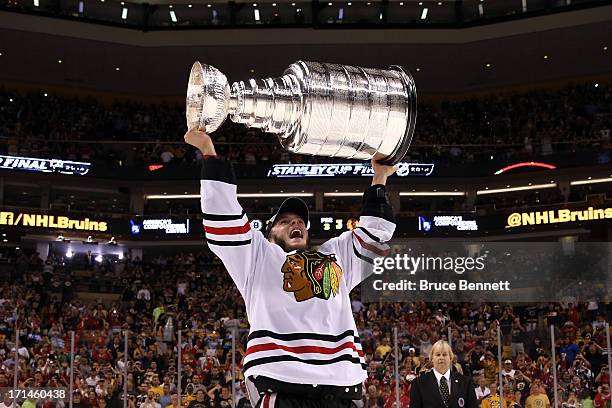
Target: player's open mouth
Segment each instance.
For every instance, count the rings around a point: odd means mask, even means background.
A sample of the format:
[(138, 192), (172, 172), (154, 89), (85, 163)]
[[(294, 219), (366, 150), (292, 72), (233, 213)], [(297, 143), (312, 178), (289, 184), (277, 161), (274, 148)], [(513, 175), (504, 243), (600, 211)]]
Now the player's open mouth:
[(303, 236), (301, 230), (297, 229), (295, 229), (290, 232), (289, 237), (291, 239), (298, 238), (302, 238)]

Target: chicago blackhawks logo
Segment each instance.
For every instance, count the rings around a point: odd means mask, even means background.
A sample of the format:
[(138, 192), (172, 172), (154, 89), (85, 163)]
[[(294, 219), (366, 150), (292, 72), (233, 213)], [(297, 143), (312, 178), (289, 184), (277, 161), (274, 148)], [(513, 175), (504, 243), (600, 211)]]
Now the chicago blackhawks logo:
[(327, 255), (314, 251), (297, 251), (296, 253), (288, 255), (282, 267), (283, 279), (283, 289), (288, 292), (293, 292), (295, 299), (299, 302), (315, 297), (327, 300), (331, 295), (336, 296), (339, 290), (340, 283), (342, 276), (342, 270), (336, 262), (334, 254)]

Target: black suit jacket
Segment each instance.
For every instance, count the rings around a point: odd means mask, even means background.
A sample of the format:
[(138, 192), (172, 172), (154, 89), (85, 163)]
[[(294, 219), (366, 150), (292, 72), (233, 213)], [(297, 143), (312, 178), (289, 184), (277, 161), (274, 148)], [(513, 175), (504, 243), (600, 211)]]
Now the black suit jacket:
[[(410, 408), (446, 408), (443, 401), (435, 375), (431, 369), (430, 371), (414, 379), (411, 385)], [(479, 406), (476, 396), (475, 387), (471, 378), (460, 374), (456, 372), (451, 371), (450, 377), (451, 381), (450, 388), (451, 393), (448, 408), (478, 408)]]

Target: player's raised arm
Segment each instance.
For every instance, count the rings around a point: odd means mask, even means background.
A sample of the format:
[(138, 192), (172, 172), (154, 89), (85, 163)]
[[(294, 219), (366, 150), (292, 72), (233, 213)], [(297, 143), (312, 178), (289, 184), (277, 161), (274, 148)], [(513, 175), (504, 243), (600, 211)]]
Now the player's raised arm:
[(239, 290), (244, 297), (247, 279), (254, 269), (254, 255), (263, 238), (260, 234), (254, 234), (244, 211), (237, 199), (237, 189), (235, 176), (231, 163), (217, 157), (214, 145), (209, 135), (202, 131), (193, 128), (185, 134), (184, 138), (187, 143), (199, 149), (203, 155), (203, 161), (201, 177), (201, 207), (203, 214), (203, 222), (207, 242), (211, 250), (220, 258), (227, 269)]
[(386, 192), (387, 178), (395, 172), (395, 167), (382, 165), (372, 159), (372, 165), (374, 172), (371, 186), (364, 192), (362, 208), (359, 221), (359, 227), (352, 231), (346, 232), (322, 245), (320, 249), (323, 252), (336, 252), (344, 259), (347, 266), (346, 275), (346, 281), (350, 290), (360, 283), (365, 276), (362, 272), (369, 269), (364, 264), (373, 264), (373, 257), (386, 256), (389, 252), (389, 248), (386, 242), (390, 240), (395, 230), (395, 220), (392, 208), (389, 203)]

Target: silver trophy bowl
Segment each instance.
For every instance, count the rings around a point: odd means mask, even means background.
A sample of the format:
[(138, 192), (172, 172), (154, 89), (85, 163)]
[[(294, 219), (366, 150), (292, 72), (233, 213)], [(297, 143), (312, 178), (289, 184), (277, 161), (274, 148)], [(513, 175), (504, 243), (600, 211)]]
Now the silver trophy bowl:
[(210, 133), (218, 129), (229, 114), (232, 121), (261, 129), (277, 135), (283, 147), (292, 152), (302, 154), (368, 160), (374, 157), (383, 164), (394, 165), (404, 157), (411, 143), (416, 122), (417, 102), (416, 88), (412, 76), (399, 66), (392, 66), (385, 70), (324, 63), (298, 61), (290, 66), (281, 77), (235, 82), (230, 86), (225, 75), (214, 67), (195, 62), (191, 69), (186, 100), (187, 129), (198, 128)]

